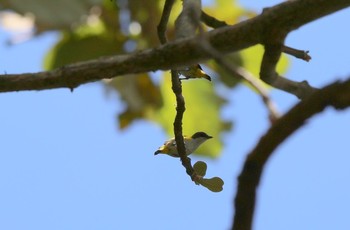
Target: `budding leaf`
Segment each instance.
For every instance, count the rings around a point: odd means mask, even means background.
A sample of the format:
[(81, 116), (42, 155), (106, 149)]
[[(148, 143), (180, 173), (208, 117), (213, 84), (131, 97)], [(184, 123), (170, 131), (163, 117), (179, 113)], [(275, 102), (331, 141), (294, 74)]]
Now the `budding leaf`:
[(202, 161), (197, 161), (193, 166), (194, 171), (195, 171), (199, 176), (204, 177), (206, 173), (207, 167), (206, 163)]
[(224, 182), (221, 178), (217, 177), (214, 177), (209, 179), (203, 178), (199, 181), (199, 183), (210, 190), (210, 191), (215, 192), (221, 192), (223, 189)]

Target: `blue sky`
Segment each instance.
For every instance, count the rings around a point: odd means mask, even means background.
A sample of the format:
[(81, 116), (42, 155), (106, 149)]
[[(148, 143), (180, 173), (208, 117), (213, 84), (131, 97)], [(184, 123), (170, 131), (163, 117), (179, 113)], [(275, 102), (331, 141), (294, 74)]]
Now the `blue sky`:
[[(224, 137), (225, 146), (221, 159), (211, 160), (195, 157), (208, 163), (208, 176), (219, 176), (226, 182), (222, 193), (213, 193), (192, 183), (177, 159), (164, 156), (155, 157), (153, 153), (167, 137), (160, 127), (155, 124), (141, 121), (122, 131), (117, 129), (115, 118), (117, 112), (123, 110), (117, 95), (106, 96), (102, 83), (92, 83), (80, 87), (72, 93), (66, 89), (60, 89), (35, 92), (2, 93), (0, 97), (1, 112), (0, 117), (0, 228), (9, 230), (76, 229), (94, 230), (99, 229), (228, 229), (231, 225), (233, 195), (236, 189), (236, 177), (240, 172), (244, 158), (268, 127), (267, 113), (259, 97), (244, 85), (229, 93), (231, 101), (222, 115), (234, 119), (235, 129)], [(338, 112), (328, 108), (324, 113), (313, 118), (301, 129), (278, 148), (268, 164), (259, 189), (257, 207), (254, 224), (255, 229), (283, 230), (296, 229), (349, 229), (348, 212), (350, 204), (350, 187), (348, 182), (350, 177), (348, 135), (350, 110)], [(286, 42), (289, 46), (310, 51), (313, 60), (308, 63), (290, 58), (291, 64), (286, 76), (295, 80), (308, 80), (313, 86), (321, 87), (335, 80), (350, 77), (348, 42), (350, 38), (350, 32), (345, 29), (350, 18), (348, 9), (309, 24), (290, 34)], [(0, 70), (9, 73), (40, 72), (44, 55), (57, 40), (57, 33), (47, 33), (27, 42), (12, 46), (6, 46), (5, 42), (9, 35), (0, 29)], [(272, 96), (281, 111), (286, 111), (298, 101), (295, 97), (273, 89)], [(241, 3), (259, 12), (263, 6), (247, 0)], [(269, 1), (265, 6), (270, 6), (277, 2)]]

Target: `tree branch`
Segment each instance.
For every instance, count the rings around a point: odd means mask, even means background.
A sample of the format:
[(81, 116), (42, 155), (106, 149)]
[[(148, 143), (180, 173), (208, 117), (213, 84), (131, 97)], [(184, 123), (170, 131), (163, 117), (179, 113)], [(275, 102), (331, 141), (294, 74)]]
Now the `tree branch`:
[[(200, 45), (197, 44), (197, 36), (177, 40), (156, 48), (142, 51), (128, 55), (122, 55), (97, 59), (69, 65), (50, 71), (34, 73), (0, 75), (0, 92), (6, 92), (26, 90), (40, 90), (58, 88), (68, 88), (72, 89), (82, 84), (97, 81), (106, 78), (112, 78), (123, 75), (159, 70), (166, 70), (197, 63), (210, 58), (209, 54), (202, 51)], [(209, 42), (215, 49), (224, 54), (244, 49), (257, 44), (266, 44), (273, 36), (276, 31), (282, 31), (286, 34), (311, 21), (349, 6), (350, 0), (296, 0), (294, 1), (287, 1), (269, 9), (264, 11), (264, 13), (254, 18), (244, 21), (233, 26), (227, 26), (208, 32)]]
[[(185, 111), (185, 102), (184, 98), (182, 94), (182, 85), (176, 70), (172, 69), (171, 71), (172, 89), (175, 95), (177, 105), (176, 110), (176, 114), (173, 125), (174, 129), (175, 140), (177, 144), (177, 148), (182, 164), (186, 169), (187, 174), (193, 179), (194, 171), (189, 157), (187, 157), (186, 152), (183, 135), (182, 128), (182, 123), (183, 115)], [(165, 44), (167, 42), (166, 35), (166, 29), (174, 1), (175, 0), (166, 0), (163, 10), (160, 23), (157, 28), (159, 40), (160, 40), (161, 44)]]
[(310, 86), (307, 81), (297, 82), (288, 79), (280, 76), (278, 74), (275, 70), (281, 54), (282, 46), (278, 44), (274, 45), (266, 44), (265, 46), (265, 50), (263, 58), (261, 65), (260, 74), (261, 79), (268, 84), (274, 87), (293, 94), (299, 98), (304, 99), (314, 93), (317, 89)]
[[(274, 33), (275, 37), (268, 42), (274, 41), (274, 43), (279, 44), (274, 46), (270, 44), (265, 44), (265, 51), (263, 60), (261, 66), (260, 78), (266, 83), (274, 87), (290, 93), (295, 95), (299, 98), (302, 99), (314, 92), (316, 89), (310, 86), (307, 81), (300, 82), (295, 82), (282, 77), (278, 75), (275, 71), (276, 65), (280, 58), (280, 53), (284, 52), (297, 58), (308, 61), (312, 58), (308, 55), (308, 51), (304, 51), (296, 49), (286, 46), (282, 44), (285, 36), (285, 31), (279, 31)], [(204, 12), (202, 12), (201, 18), (206, 24), (216, 28), (228, 25), (223, 21), (219, 21), (215, 18), (208, 15)], [(264, 102), (268, 105), (272, 103), (268, 103), (267, 97), (264, 97)], [(281, 48), (276, 50), (276, 47)], [(265, 13), (268, 9), (264, 10)], [(278, 34), (278, 36), (275, 35)]]
[(182, 128), (182, 123), (183, 115), (185, 111), (185, 102), (184, 98), (182, 94), (182, 86), (178, 74), (176, 70), (172, 70), (171, 73), (172, 85), (172, 89), (175, 95), (176, 99), (176, 114), (175, 119), (173, 124), (174, 128), (175, 140), (177, 145), (177, 149), (182, 163), (183, 165), (186, 169), (187, 174), (192, 178), (194, 171), (193, 167), (192, 167), (190, 158), (187, 157), (186, 152), (183, 135)]
[(299, 103), (283, 116), (279, 119), (274, 124), (260, 140), (256, 146), (247, 157), (241, 173), (238, 179), (238, 188), (234, 203), (235, 207), (234, 221), (233, 224), (232, 229), (237, 230), (250, 230), (252, 227), (252, 221), (255, 207), (256, 193), (264, 167), (276, 148), (299, 128), (310, 118), (314, 115), (323, 111), (327, 106), (331, 106), (337, 109), (344, 109), (350, 106), (350, 78), (346, 82), (336, 82), (325, 87)]
[(170, 15), (172, 8), (173, 5), (175, 0), (166, 0), (164, 6), (162, 13), (161, 19), (157, 27), (158, 38), (159, 38), (161, 44), (165, 44), (167, 41), (166, 34), (166, 30)]
[[(296, 49), (283, 45), (282, 50), (282, 52), (291, 55), (295, 57), (303, 60), (308, 61), (312, 58), (308, 55), (309, 51), (305, 51)], [(228, 24), (226, 22), (217, 20), (216, 18), (209, 15), (202, 11), (201, 18), (201, 19), (206, 25), (211, 27), (214, 28), (218, 28), (226, 26), (228, 26)]]
[(300, 50), (286, 46), (283, 46), (282, 48), (282, 52), (286, 53), (287, 54), (291, 55), (295, 57), (303, 60), (309, 62), (307, 61), (311, 60), (311, 56), (308, 55), (309, 51)]
[(262, 99), (269, 112), (269, 117), (271, 122), (276, 121), (280, 116), (275, 104), (269, 96), (267, 91), (262, 85), (261, 81), (253, 76), (250, 72), (241, 67), (237, 66), (233, 63), (228, 62), (221, 54), (221, 53), (214, 49), (207, 40), (204, 33), (200, 33), (202, 34), (201, 42), (203, 49), (210, 54), (213, 58), (226, 72), (240, 80), (246, 81), (252, 88), (258, 92)]

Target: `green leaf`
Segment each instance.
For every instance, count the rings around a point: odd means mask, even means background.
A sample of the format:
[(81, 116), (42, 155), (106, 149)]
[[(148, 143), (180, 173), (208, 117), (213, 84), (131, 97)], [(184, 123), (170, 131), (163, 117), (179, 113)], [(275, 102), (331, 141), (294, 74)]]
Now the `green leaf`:
[[(127, 40), (127, 38), (120, 30), (116, 30), (118, 22), (112, 23), (107, 19), (113, 15), (114, 18), (117, 13), (115, 9), (104, 9), (102, 12), (100, 17), (95, 17), (91, 22), (74, 27), (74, 30), (64, 30), (60, 39), (57, 43), (48, 53), (45, 58), (44, 67), (47, 69), (51, 69), (75, 62), (98, 58), (102, 56), (116, 55), (122, 53), (124, 44)], [(107, 4), (115, 4), (110, 2)]]
[(197, 161), (193, 166), (194, 171), (200, 176), (203, 177), (205, 176), (207, 168), (207, 164), (205, 162), (201, 161)]
[[(232, 76), (232, 74), (230, 74), (214, 61), (209, 61), (209, 65), (213, 71), (215, 71), (214, 75), (219, 79), (221, 83), (230, 88), (234, 88), (237, 84), (242, 82), (241, 77), (239, 76)], [(241, 56), (239, 52), (235, 52), (237, 53), (232, 53), (225, 56), (225, 59), (230, 63), (231, 63), (236, 66), (242, 66), (243, 61)]]
[(215, 192), (221, 192), (223, 189), (224, 181), (219, 177), (215, 177), (208, 179), (204, 178), (199, 181), (200, 184), (205, 187), (209, 189), (210, 191)]
[(97, 36), (91, 36), (83, 38), (80, 38), (68, 35), (65, 35), (58, 44), (56, 44), (54, 48), (47, 54), (44, 65), (45, 69), (51, 69), (55, 68), (60, 67), (67, 64), (76, 62), (90, 59), (98, 57), (103, 54), (106, 55), (106, 52), (110, 53), (108, 42), (101, 38)]
[[(183, 120), (183, 134), (189, 136), (190, 136), (199, 131), (203, 131), (214, 137), (203, 144), (196, 151), (198, 154), (211, 157), (218, 157), (220, 154), (223, 147), (223, 144), (220, 136), (223, 132), (231, 129), (231, 122), (223, 121), (220, 114), (221, 108), (226, 102), (225, 100), (216, 94), (212, 82), (202, 79), (196, 79), (194, 80), (182, 81), (183, 91), (183, 95), (185, 99), (186, 107)], [(173, 128), (173, 124), (176, 112), (176, 100), (171, 87), (170, 75), (167, 73), (160, 85), (164, 103), (163, 107), (158, 111), (153, 114), (151, 114), (149, 118), (161, 124), (166, 131), (171, 137), (174, 136)]]
[[(259, 78), (260, 69), (262, 58), (264, 53), (264, 49), (262, 45), (256, 45), (252, 47), (251, 47), (240, 52), (242, 56), (243, 63), (243, 67), (245, 68), (255, 76)], [(288, 59), (286, 55), (282, 55), (278, 63), (277, 68), (277, 72), (282, 73), (286, 72), (286, 71), (288, 67)]]
[(44, 65), (45, 69), (51, 69), (75, 62), (87, 60), (104, 56), (112, 55), (118, 53), (121, 49), (122, 43), (114, 41), (107, 36), (103, 36), (103, 31), (99, 34), (89, 34), (84, 30), (84, 35), (80, 35), (69, 33), (64, 33), (61, 39), (48, 53), (45, 59)]
[(129, 75), (111, 80), (108, 84), (111, 88), (115, 89), (119, 94), (121, 98), (126, 104), (126, 109), (118, 116), (119, 126), (122, 129), (127, 128), (134, 120), (145, 118), (149, 112), (157, 109), (162, 106), (162, 99), (159, 87), (154, 84), (149, 77), (148, 74), (141, 74), (137, 75)]
[(242, 7), (241, 7), (234, 1), (220, 0), (216, 0), (216, 3), (209, 7), (205, 8), (205, 12), (218, 19), (232, 25), (237, 23), (237, 22), (242, 15), (244, 15), (244, 11)]
[(73, 23), (79, 23), (82, 21), (81, 19), (87, 16), (92, 6), (102, 4), (102, 0), (62, 0), (58, 1), (38, 0), (26, 0), (25, 2), (22, 0), (8, 0), (3, 3), (5, 8), (9, 8), (21, 14), (32, 13), (35, 17), (35, 22), (37, 27), (38, 33), (46, 30), (61, 29), (70, 29)]

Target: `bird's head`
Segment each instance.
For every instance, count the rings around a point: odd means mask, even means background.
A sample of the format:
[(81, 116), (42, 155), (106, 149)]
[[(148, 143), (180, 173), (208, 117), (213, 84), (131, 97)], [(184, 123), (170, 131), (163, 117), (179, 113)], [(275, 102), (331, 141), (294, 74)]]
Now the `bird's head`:
[(192, 139), (197, 139), (202, 138), (206, 140), (207, 139), (209, 139), (213, 137), (211, 136), (210, 136), (204, 132), (196, 132), (196, 133), (192, 135)]

